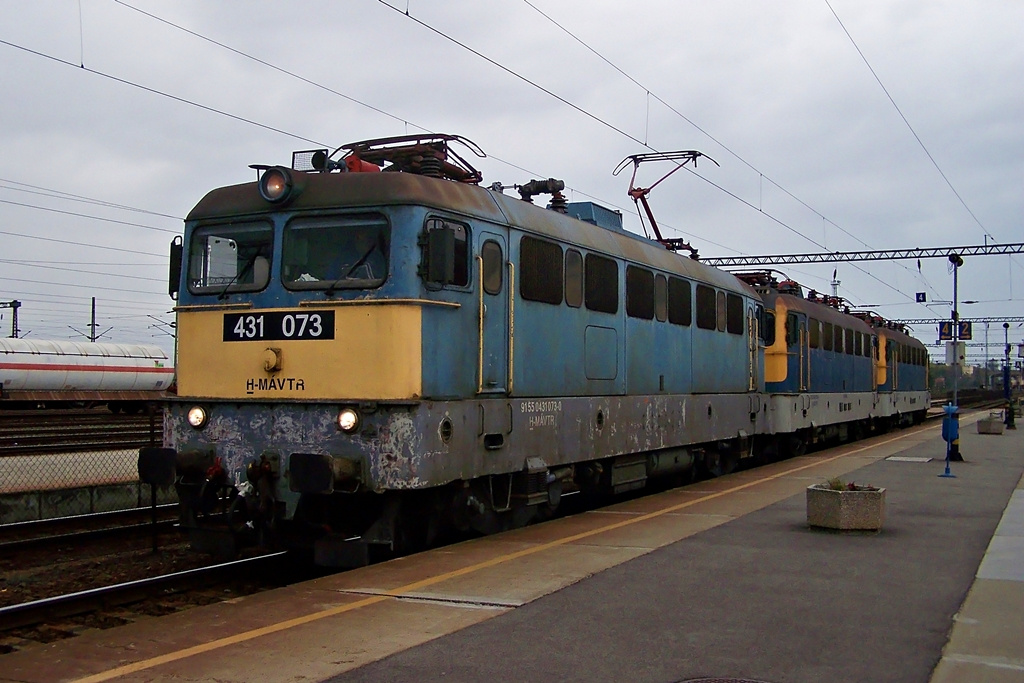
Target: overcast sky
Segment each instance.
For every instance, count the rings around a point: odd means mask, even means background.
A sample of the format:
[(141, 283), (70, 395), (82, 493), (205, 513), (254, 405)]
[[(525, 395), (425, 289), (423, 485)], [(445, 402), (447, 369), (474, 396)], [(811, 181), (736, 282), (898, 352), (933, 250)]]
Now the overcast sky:
[[(97, 298), (99, 332), (111, 328), (104, 341), (173, 343), (155, 324), (173, 319), (166, 291), (167, 247), (191, 207), (211, 188), (255, 179), (248, 164), (289, 164), (292, 151), (428, 130), (466, 136), (489, 155), (477, 161), (486, 185), (552, 177), (565, 180), (571, 200), (592, 200), (624, 211), (629, 230), (642, 231), (627, 190), (630, 174), (611, 175), (627, 154), (695, 148), (717, 160), (674, 175), (652, 191), (651, 203), (668, 236), (689, 238), (703, 256), (929, 247), (1024, 241), (1024, 2), (798, 0), (791, 2), (648, 0), (644, 3), (598, 0), (352, 0), (340, 2), (217, 2), (126, 0), (0, 0), (0, 301), (21, 300), (20, 327), (32, 339), (68, 339), (88, 330), (90, 299)], [(794, 280), (827, 293), (836, 267), (842, 296), (891, 318), (948, 317), (949, 305), (915, 305), (914, 292), (925, 291), (930, 302), (952, 299), (952, 276), (944, 259), (913, 262), (781, 266)], [(962, 316), (1024, 315), (1024, 255), (969, 257), (960, 271), (960, 295)], [(637, 183), (648, 186), (669, 168), (642, 166)], [(0, 310), (0, 334), (10, 335), (10, 310)], [(1001, 353), (1002, 326), (992, 326), (993, 353)], [(934, 328), (917, 326), (920, 339), (934, 342)], [(1013, 326), (1010, 341), (1020, 341), (1024, 328)]]

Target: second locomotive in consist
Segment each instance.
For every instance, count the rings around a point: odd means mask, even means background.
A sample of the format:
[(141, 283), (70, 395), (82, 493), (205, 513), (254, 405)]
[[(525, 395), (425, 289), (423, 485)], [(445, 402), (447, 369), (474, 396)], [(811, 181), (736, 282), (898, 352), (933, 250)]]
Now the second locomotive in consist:
[[(500, 186), (480, 187), (481, 175), (450, 147), (462, 138), (430, 134), (348, 144), (338, 161), (324, 151), (296, 154), (291, 167), (259, 167), (258, 181), (212, 191), (187, 216), (184, 238), (172, 248), (172, 293), (178, 294), (177, 396), (165, 412), (166, 450), (143, 453), (142, 471), (159, 461), (172, 468), (184, 522), (204, 540), (248, 538), (315, 549), (317, 561), (330, 564), (361, 563), (371, 547), (410, 548), (429, 542), (446, 525), (488, 533), (549, 515), (567, 488), (608, 495), (642, 487), (652, 477), (691, 474), (697, 467), (719, 475), (750, 455), (798, 452), (807, 442), (922, 416), (928, 404), (923, 345), (902, 333), (806, 298), (762, 273), (738, 278), (623, 230), (620, 215), (592, 203), (566, 203), (560, 180), (530, 181), (511, 197)], [(551, 195), (548, 209), (531, 203), (537, 194)]]

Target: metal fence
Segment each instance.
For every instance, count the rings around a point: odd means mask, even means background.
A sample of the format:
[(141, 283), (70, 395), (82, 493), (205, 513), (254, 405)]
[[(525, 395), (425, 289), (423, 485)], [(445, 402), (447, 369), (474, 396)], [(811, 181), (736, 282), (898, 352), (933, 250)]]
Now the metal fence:
[[(99, 409), (91, 411), (40, 411), (36, 414), (0, 414), (0, 525), (20, 522), (126, 509), (150, 505), (150, 488), (139, 483), (137, 466), (138, 448), (152, 441), (159, 443), (162, 437), (162, 417), (112, 415)], [(174, 499), (173, 489), (158, 492), (160, 503)]]

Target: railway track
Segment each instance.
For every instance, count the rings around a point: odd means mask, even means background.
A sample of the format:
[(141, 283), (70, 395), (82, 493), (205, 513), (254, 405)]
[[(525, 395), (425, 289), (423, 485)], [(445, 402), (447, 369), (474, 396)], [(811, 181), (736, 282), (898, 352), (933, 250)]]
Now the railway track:
[[(1002, 391), (985, 389), (977, 389), (975, 388), (962, 390), (957, 393), (958, 405), (965, 407), (973, 407), (981, 404), (1000, 403), (1005, 401)], [(931, 407), (937, 407), (948, 404), (952, 402), (952, 392), (938, 398), (933, 396), (931, 403)]]
[(0, 456), (11, 455), (28, 455), (44, 453), (70, 453), (94, 450), (138, 448), (153, 443), (159, 444), (162, 439), (162, 412), (156, 412), (152, 415), (115, 415), (103, 410), (83, 410), (79, 411), (30, 411), (0, 412)]
[[(154, 529), (152, 508), (132, 508), (132, 509), (0, 525), (0, 555), (11, 555), (19, 552), (85, 544), (95, 540), (152, 534)], [(165, 533), (177, 523), (177, 508), (175, 504), (164, 504), (156, 508), (156, 532)]]
[[(286, 553), (280, 552), (107, 586), (80, 591), (0, 608), (0, 634), (7, 640), (46, 642), (61, 637), (69, 637), (88, 624), (81, 619), (84, 615), (96, 615), (90, 621), (115, 621), (126, 624), (136, 617), (174, 610), (167, 602), (169, 596), (194, 592), (201, 596), (216, 593), (222, 600), (225, 590), (241, 594), (283, 585), (291, 580), (308, 578), (305, 572), (294, 573), (294, 567), (286, 561)], [(211, 600), (199, 598), (190, 604), (203, 604)], [(179, 601), (188, 606), (190, 600)], [(7, 644), (7, 652), (15, 648)], [(49, 626), (40, 630), (39, 625)]]

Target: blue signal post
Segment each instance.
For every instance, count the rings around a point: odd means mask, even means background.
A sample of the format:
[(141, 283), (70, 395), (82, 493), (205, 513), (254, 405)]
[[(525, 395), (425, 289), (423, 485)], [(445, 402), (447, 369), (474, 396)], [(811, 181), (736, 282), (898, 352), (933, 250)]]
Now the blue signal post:
[(1008, 340), (1008, 335), (1009, 323), (1003, 323), (1004, 331), (1005, 355), (1005, 360), (1003, 370), (1003, 379), (1004, 395), (1006, 402), (1006, 412), (1005, 423), (1006, 429), (1016, 429), (1012, 396), (1012, 378), (1010, 354), (1011, 347)]
[(948, 404), (942, 407), (945, 413), (942, 424), (942, 437), (947, 443), (944, 473), (937, 476), (947, 478), (954, 478), (957, 477), (950, 472), (950, 463), (952, 447), (953, 443), (958, 441), (959, 434), (958, 407), (952, 404)]
[(964, 264), (963, 260), (958, 254), (952, 253), (948, 257), (953, 269), (953, 296), (951, 317), (952, 321), (952, 340), (954, 352), (953, 361), (953, 389), (952, 412), (947, 411), (947, 415), (956, 426), (955, 433), (947, 442), (947, 461), (946, 476), (950, 476), (948, 465), (950, 460), (960, 462), (964, 461), (960, 452), (958, 434), (958, 417), (956, 413), (959, 405), (958, 398), (958, 383), (961, 370), (960, 363), (960, 342), (961, 324), (957, 308), (958, 304), (958, 269)]

